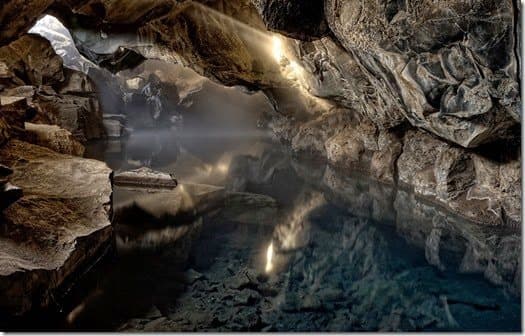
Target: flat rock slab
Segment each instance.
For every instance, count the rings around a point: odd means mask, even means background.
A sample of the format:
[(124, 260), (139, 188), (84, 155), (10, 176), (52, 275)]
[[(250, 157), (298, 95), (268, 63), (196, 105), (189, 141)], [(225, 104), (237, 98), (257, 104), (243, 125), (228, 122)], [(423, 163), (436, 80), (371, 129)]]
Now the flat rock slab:
[(14, 172), (10, 177), (10, 181), (24, 190), (24, 196), (4, 211), (3, 219), (0, 225), (0, 312), (17, 315), (22, 314), (34, 308), (45, 307), (51, 303), (55, 291), (75, 274), (79, 269), (88, 265), (107, 243), (111, 236), (111, 225), (109, 217), (112, 191), (110, 177), (112, 171), (102, 162), (57, 153), (42, 147), (17, 140), (13, 140), (0, 149), (0, 162), (12, 168)]
[(176, 187), (177, 183), (176, 179), (169, 174), (158, 172), (146, 167), (142, 167), (137, 169), (123, 172), (115, 174), (114, 181), (115, 185), (120, 186), (124, 186), (158, 188), (163, 188), (172, 189)]

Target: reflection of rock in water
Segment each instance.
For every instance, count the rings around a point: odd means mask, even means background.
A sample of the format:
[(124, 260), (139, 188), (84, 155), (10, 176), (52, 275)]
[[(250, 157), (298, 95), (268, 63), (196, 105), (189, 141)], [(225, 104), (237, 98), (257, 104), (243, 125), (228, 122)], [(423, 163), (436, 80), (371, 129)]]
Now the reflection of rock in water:
[(326, 202), (322, 194), (318, 193), (303, 193), (296, 202), (296, 204), (291, 212), (277, 223), (275, 227), (272, 243), (277, 252), (281, 252), (292, 251), (299, 248), (307, 246), (310, 242), (309, 227), (309, 223), (306, 219), (312, 212)]
[[(142, 280), (132, 279), (132, 291), (136, 290), (140, 309), (125, 309), (116, 319), (122, 330), (171, 331), (311, 330), (519, 330), (519, 286), (521, 274), (519, 261), (520, 241), (516, 233), (473, 225), (401, 189), (368, 180), (358, 175), (343, 176), (337, 171), (317, 162), (306, 162), (283, 153), (278, 147), (267, 144), (244, 144), (219, 155), (181, 151), (176, 162), (167, 162), (158, 170), (185, 175), (177, 190), (160, 193), (116, 191), (117, 242), (124, 256), (139, 255), (136, 265), (131, 257), (103, 288), (105, 297), (98, 305), (112, 299), (110, 292), (119, 288), (116, 283), (133, 275)], [(183, 267), (164, 256), (182, 250)], [(184, 218), (192, 219), (202, 217), (202, 226), (180, 225)], [(190, 184), (187, 180), (224, 185), (219, 187)], [(154, 279), (144, 280), (145, 275), (136, 271), (135, 266), (143, 268)], [(176, 248), (191, 235), (191, 247)], [(78, 314), (78, 321), (88, 321), (90, 314)], [(125, 209), (129, 216), (123, 219), (120, 209)], [(191, 196), (183, 207), (185, 192)], [(97, 304), (89, 303), (92, 314)], [(135, 302), (127, 299), (120, 293), (123, 302)], [(503, 288), (494, 287), (487, 279)]]
[[(289, 258), (289, 266), (282, 276), (286, 279), (283, 287), (274, 302), (286, 312), (299, 313), (311, 312), (311, 318), (292, 327), (309, 330), (314, 324), (322, 329), (337, 330), (411, 330), (456, 329), (460, 328), (486, 330), (496, 328), (489, 322), (482, 322), (485, 317), (488, 321), (500, 320), (499, 316), (507, 315), (508, 321), (518, 321), (515, 306), (500, 306), (497, 300), (504, 300), (502, 294), (479, 296), (480, 291), (491, 291), (490, 287), (483, 280), (465, 285), (464, 279), (450, 274), (442, 277), (437, 270), (427, 265), (422, 255), (413, 255), (413, 250), (393, 235), (391, 230), (379, 229), (366, 220), (325, 213), (314, 217), (310, 226), (310, 236), (315, 237), (313, 243)], [(516, 325), (506, 325), (506, 328), (516, 328)], [(334, 213), (333, 208), (325, 211)], [(282, 325), (283, 330), (290, 326)]]
[(176, 161), (179, 151), (175, 135), (168, 131), (146, 132), (137, 131), (132, 133), (126, 143), (125, 152), (125, 158), (128, 164), (132, 166), (145, 166), (158, 165), (167, 162)]
[[(440, 270), (445, 270), (468, 274), (473, 273), (482, 274), (492, 283), (506, 287), (515, 293), (520, 293), (519, 286), (521, 277), (519, 235), (512, 232), (503, 232), (496, 228), (482, 227), (462, 219), (403, 190), (397, 189), (392, 186), (369, 180), (358, 175), (343, 176), (332, 168), (291, 158), (274, 148), (270, 147), (257, 157), (243, 155), (234, 157), (230, 168), (229, 185), (231, 189), (275, 193), (285, 193), (287, 185), (293, 185), (293, 191), (285, 202), (288, 204), (301, 203), (300, 191), (300, 185), (321, 191), (326, 199), (354, 216), (390, 225), (396, 228), (396, 234), (412, 245), (422, 249), (422, 254), (428, 263)], [(292, 222), (289, 220), (279, 221), (276, 231), (287, 231), (289, 236), (298, 235), (291, 227), (282, 224)], [(280, 201), (284, 197), (273, 196)], [(304, 236), (308, 230), (301, 230)], [(302, 177), (302, 181), (297, 180), (297, 176)], [(309, 224), (301, 222), (302, 226)], [(276, 250), (277, 245), (271, 247)], [(292, 226), (296, 229), (301, 226)]]

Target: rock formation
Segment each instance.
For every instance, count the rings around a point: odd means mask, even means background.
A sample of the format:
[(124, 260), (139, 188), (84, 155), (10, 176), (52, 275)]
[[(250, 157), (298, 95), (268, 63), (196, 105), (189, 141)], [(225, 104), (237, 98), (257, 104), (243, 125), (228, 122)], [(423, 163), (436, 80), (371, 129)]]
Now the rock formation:
[[(330, 0), (320, 1), (243, 0), (235, 2), (144, 1), (140, 5), (114, 0), (80, 2), (62, 1), (36, 1), (25, 19), (15, 24), (7, 20), (2, 35), (4, 53), (2, 86), (45, 85), (34, 91), (26, 86), (9, 90), (9, 97), (27, 97), (4, 99), (4, 105), (34, 113), (46, 122), (57, 123), (77, 135), (80, 128), (88, 139), (98, 133), (85, 128), (96, 123), (78, 117), (91, 109), (85, 98), (72, 97), (82, 74), (61, 71), (60, 63), (43, 40), (23, 33), (46, 11), (59, 17), (70, 30), (79, 50), (93, 62), (111, 69), (132, 67), (138, 64), (127, 56), (132, 51), (145, 57), (180, 62), (221, 83), (264, 90), (277, 110), (269, 123), (277, 137), (290, 144), (294, 151), (323, 157), (334, 166), (347, 171), (364, 171), (380, 181), (402, 184), (464, 216), (481, 224), (516, 226), (521, 224), (519, 131), (520, 107), (518, 67), (521, 59), (518, 49), (519, 7), (516, 1), (507, 0), (500, 4), (488, 1), (472, 4), (451, 0), (436, 3), (425, 1), (362, 3)], [(10, 56), (12, 50), (25, 50), (49, 56), (52, 61), (44, 63), (27, 59), (27, 52), (18, 52), (15, 60)], [(10, 0), (4, 8), (1, 16), (8, 18), (17, 1)], [(107, 120), (115, 133), (122, 134), (119, 121)], [(7, 119), (11, 133), (22, 127)], [(48, 86), (59, 85), (58, 94), (50, 93)]]
[[(60, 17), (69, 29), (83, 55), (102, 66), (98, 59), (113, 54), (112, 66), (123, 68), (137, 64), (118, 53), (128, 50), (153, 58), (186, 64), (198, 72), (226, 85), (240, 85), (264, 91), (273, 102), (276, 112), (271, 124), (275, 132), (300, 152), (313, 152), (341, 168), (368, 170), (373, 177), (392, 183), (402, 183), (470, 218), (486, 213), (479, 221), (484, 223), (515, 226), (519, 221), (519, 187), (505, 188), (499, 172), (490, 186), (485, 181), (486, 167), (509, 170), (510, 176), (518, 176), (519, 164), (520, 79), (518, 72), (520, 57), (518, 49), (519, 7), (516, 1), (507, 0), (502, 3), (488, 1), (472, 4), (451, 0), (438, 2), (422, 1), (363, 3), (331, 0), (317, 1), (244, 0), (236, 2), (215, 1), (145, 2), (139, 5), (108, 1), (85, 1), (80, 5), (65, 1), (50, 4), (48, 11)], [(411, 146), (420, 142), (429, 144), (440, 158), (429, 167), (420, 158), (427, 149)], [(20, 29), (8, 28), (4, 40), (12, 40), (20, 35)], [(501, 157), (492, 155), (498, 148), (504, 149)], [(330, 121), (337, 115), (335, 129)], [(406, 178), (413, 170), (421, 172)]]
[(8, 120), (9, 124), (14, 126), (18, 129), (23, 129), (23, 121), (30, 121), (45, 124), (55, 124), (71, 132), (81, 141), (104, 137), (104, 129), (102, 125), (102, 118), (93, 84), (84, 74), (74, 70), (64, 69), (62, 59), (56, 54), (47, 40), (37, 35), (27, 34), (7, 45), (0, 48), (0, 63), (6, 70), (5, 79), (0, 88), (0, 96), (2, 100), (3, 109), (15, 109), (26, 116), (19, 119), (22, 124), (17, 125)]
[[(27, 15), (40, 8), (40, 4), (30, 2), (20, 8), (23, 12), (4, 12), (12, 5), (3, 6), (0, 11), (3, 22), (10, 22), (14, 26), (2, 31), (2, 42), (5, 38), (11, 42), (0, 45), (0, 170), (1, 177), (0, 206), (2, 211), (0, 225), (0, 308), (2, 319), (19, 315), (53, 305), (67, 288), (109, 245), (112, 230), (110, 224), (111, 171), (104, 163), (82, 158), (85, 140), (103, 137), (102, 117), (93, 83), (82, 72), (64, 68), (61, 57), (57, 55), (47, 40), (37, 35), (23, 33), (18, 24), (34, 20), (28, 16), (17, 18), (19, 14)], [(10, 32), (19, 32), (9, 38), (4, 35)]]
[[(0, 164), (2, 188), (0, 195), (5, 222), (1, 230), (5, 258), (0, 258), (0, 294), (15, 297), (6, 309), (21, 312), (48, 303), (49, 296), (83, 260), (97, 252), (109, 234), (107, 203), (111, 192), (108, 168), (103, 164), (63, 154), (82, 155), (82, 142), (105, 136), (101, 107), (116, 114), (121, 101), (96, 97), (103, 90), (118, 97), (121, 83), (103, 83), (112, 73), (134, 68), (148, 58), (182, 64), (221, 84), (265, 92), (275, 109), (265, 122), (297, 155), (306, 153), (326, 160), (334, 169), (314, 176), (329, 188), (338, 182), (336, 171), (343, 174), (365, 173), (381, 183), (375, 192), (384, 192), (394, 185), (410, 188), (418, 195), (482, 225), (521, 227), (520, 79), (520, 4), (515, 0), (465, 2), (461, 0), (351, 1), (327, 0), (240, 0), (236, 1), (158, 0), (131, 1), (121, 0), (4, 0), (0, 8)], [(27, 32), (45, 13), (55, 15), (69, 30), (78, 50), (86, 60), (75, 69), (65, 69), (62, 60), (45, 38)], [(480, 258), (471, 252), (478, 241), (467, 241), (464, 269), (477, 268), (493, 281), (503, 283), (516, 282), (511, 259), (507, 254)], [(435, 251), (446, 227), (437, 214), (428, 220), (433, 226), (425, 229), (427, 261), (440, 268), (443, 264)], [(386, 205), (364, 197), (358, 201), (382, 216), (381, 207), (396, 208), (397, 216), (404, 219), (411, 210), (402, 206), (407, 197), (397, 192)], [(122, 124), (115, 118), (106, 120), (114, 135), (122, 134)], [(159, 104), (159, 96), (148, 91), (143, 97), (153, 109)], [(516, 241), (505, 238), (495, 244), (515, 247)], [(46, 293), (35, 302), (23, 293)], [(349, 185), (350, 191), (359, 193), (359, 186)]]
[(56, 153), (45, 148), (17, 140), (12, 140), (0, 149), (0, 160), (14, 169), (10, 181), (23, 189), (23, 197), (3, 211), (0, 238), (0, 310), (5, 313), (20, 314), (36, 308), (45, 307), (53, 303), (53, 297), (68, 280), (73, 282), (75, 273), (79, 272), (82, 265), (86, 267), (108, 242), (111, 232), (109, 217), (111, 189), (110, 177), (111, 171), (104, 163)]

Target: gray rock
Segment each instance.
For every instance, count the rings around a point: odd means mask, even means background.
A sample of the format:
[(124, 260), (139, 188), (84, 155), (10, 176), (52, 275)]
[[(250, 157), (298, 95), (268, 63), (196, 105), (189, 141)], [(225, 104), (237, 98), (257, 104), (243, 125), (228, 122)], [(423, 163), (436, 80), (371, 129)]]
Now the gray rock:
[(144, 331), (149, 332), (158, 330), (167, 320), (167, 318), (165, 317), (161, 317), (145, 324), (144, 327)]
[(254, 290), (248, 289), (243, 289), (243, 290), (237, 293), (235, 293), (234, 298), (234, 303), (235, 305), (244, 306), (250, 306), (256, 303), (260, 300), (260, 296), (258, 292)]
[(328, 33), (328, 27), (324, 15), (324, 5), (323, 1), (317, 0), (294, 0), (290, 1), (284, 0), (254, 0), (255, 3), (268, 29), (279, 32), (294, 38), (308, 40), (318, 38)]
[(137, 169), (129, 171), (126, 171), (115, 174), (114, 179), (115, 185), (120, 186), (139, 187), (152, 189), (157, 188), (173, 189), (178, 185), (177, 180), (169, 174), (164, 173), (155, 171), (147, 167), (142, 167)]

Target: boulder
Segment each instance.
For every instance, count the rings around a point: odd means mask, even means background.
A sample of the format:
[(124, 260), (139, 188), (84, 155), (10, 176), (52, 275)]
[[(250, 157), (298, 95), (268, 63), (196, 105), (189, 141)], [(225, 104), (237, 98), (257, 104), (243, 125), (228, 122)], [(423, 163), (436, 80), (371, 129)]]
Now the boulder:
[(74, 138), (70, 132), (55, 125), (36, 124), (30, 123), (25, 123), (25, 129), (26, 131), (25, 138), (28, 142), (51, 149), (58, 153), (67, 154), (77, 156), (83, 156), (84, 152), (84, 146)]
[(24, 196), (15, 203), (4, 210), (2, 228), (0, 232), (0, 310), (4, 313), (19, 315), (37, 308), (49, 306), (66, 283), (74, 280), (75, 275), (92, 262), (95, 256), (101, 253), (111, 237), (110, 210), (111, 183), (110, 178), (111, 170), (102, 162), (57, 153), (45, 148), (16, 140), (11, 140), (8, 144), (0, 148), (0, 162), (12, 166), (13, 172), (10, 181), (24, 189)]
[(65, 129), (73, 134), (79, 141), (84, 142), (88, 140), (103, 138), (106, 134), (103, 124), (102, 112), (99, 107), (98, 100), (95, 98), (73, 95), (63, 95), (40, 91), (36, 98), (41, 111), (33, 122), (48, 124), (55, 124)]
[(0, 48), (0, 61), (4, 62), (11, 71), (21, 80), (25, 83), (36, 86), (45, 85), (54, 85), (64, 81), (63, 63), (61, 57), (56, 54), (52, 48), (48, 40), (38, 35), (32, 34), (27, 34), (7, 45)]

